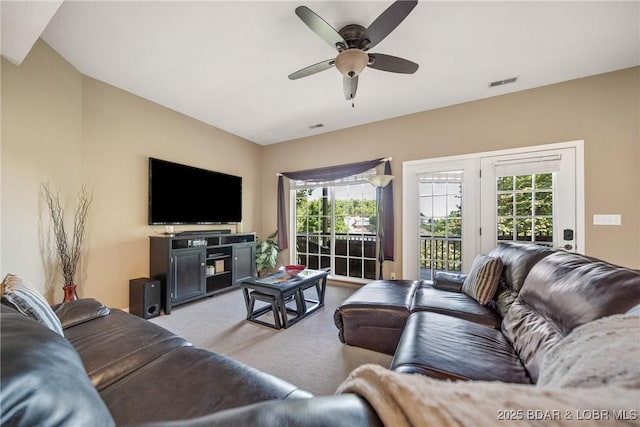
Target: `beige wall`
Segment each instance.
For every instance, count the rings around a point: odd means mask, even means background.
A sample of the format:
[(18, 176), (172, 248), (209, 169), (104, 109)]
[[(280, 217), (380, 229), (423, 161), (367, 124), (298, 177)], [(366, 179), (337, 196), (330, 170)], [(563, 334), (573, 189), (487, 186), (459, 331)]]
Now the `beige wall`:
[(2, 207), (2, 274), (15, 273), (23, 276), (46, 294), (49, 300), (61, 299), (62, 291), (58, 288), (54, 298), (53, 287), (45, 285), (54, 274), (56, 263), (50, 259), (53, 255), (45, 243), (48, 237), (48, 216), (39, 214), (44, 211), (40, 203), (41, 183), (48, 182), (53, 190), (60, 190), (61, 200), (69, 200), (79, 188), (78, 184), (81, 180), (82, 148), (82, 102), (81, 98), (82, 75), (45, 45), (40, 42), (19, 68), (2, 59), (2, 65), (2, 185), (1, 189)]
[[(148, 156), (243, 176), (243, 225), (245, 231), (260, 231), (258, 222), (262, 196), (260, 189), (262, 147), (106, 84), (82, 75), (40, 40), (22, 65), (17, 67), (3, 60), (2, 69), (2, 151), (2, 271), (22, 274), (43, 292), (46, 284), (52, 284), (56, 295), (47, 294), (49, 301), (61, 301), (61, 277), (50, 272), (58, 264), (42, 253), (48, 233), (48, 217), (39, 204), (39, 190), (42, 182), (49, 181), (53, 188), (60, 189), (62, 199), (68, 202), (68, 216), (73, 214), (76, 193), (85, 182), (93, 189), (94, 197), (87, 241), (88, 252), (84, 258), (79, 278), (80, 296), (93, 297), (111, 306), (128, 307), (128, 279), (148, 275), (148, 236), (163, 229), (147, 225)], [(215, 204), (225, 202), (211, 195), (203, 195), (201, 202), (215, 208)], [(176, 226), (176, 229), (211, 229), (217, 226)]]
[[(159, 226), (153, 227), (147, 226), (148, 177), (148, 157), (154, 157), (231, 174), (243, 177), (243, 224), (245, 231), (255, 231), (256, 211), (261, 204), (260, 182), (261, 178), (261, 147), (257, 145), (88, 77), (83, 78), (83, 178), (94, 187), (95, 200), (86, 288), (87, 295), (122, 306), (128, 306), (128, 280), (135, 277), (148, 277), (149, 247), (148, 236), (164, 229)], [(214, 210), (217, 203), (226, 203), (212, 191), (198, 201)], [(229, 228), (235, 231), (235, 225), (219, 226), (175, 226), (175, 230)]]
[[(276, 192), (276, 173), (393, 156), (395, 232), (396, 261), (385, 266), (385, 271), (393, 270), (402, 278), (402, 209), (402, 161), (432, 158), (584, 139), (585, 148), (585, 171), (586, 253), (616, 263), (640, 269), (640, 68), (629, 69), (415, 114), (339, 131), (264, 147), (264, 228), (275, 225), (275, 197), (267, 196)], [(622, 215), (622, 226), (592, 226), (592, 215), (617, 212)]]
[[(627, 266), (640, 268), (640, 156), (639, 117), (640, 67), (393, 119), (309, 138), (262, 147), (80, 74), (41, 40), (18, 68), (2, 60), (1, 230), (1, 271), (21, 274), (43, 291), (47, 283), (54, 285), (55, 295), (47, 294), (50, 301), (61, 300), (60, 276), (51, 278), (56, 263), (47, 251), (48, 217), (40, 204), (40, 184), (47, 181), (62, 194), (71, 214), (76, 193), (84, 182), (94, 189), (94, 199), (87, 243), (88, 253), (82, 268), (80, 296), (94, 297), (114, 307), (128, 307), (128, 279), (148, 275), (148, 236), (160, 230), (147, 226), (147, 157), (153, 156), (243, 176), (244, 231), (271, 232), (275, 227), (276, 173), (382, 157), (392, 156), (395, 179), (396, 249), (401, 251), (401, 168), (404, 161), (581, 139), (585, 139), (587, 253)], [(589, 220), (594, 213), (621, 213), (624, 222), (621, 227), (592, 226)], [(394, 265), (388, 265), (400, 275), (401, 253)], [(202, 203), (217, 203), (214, 197)]]

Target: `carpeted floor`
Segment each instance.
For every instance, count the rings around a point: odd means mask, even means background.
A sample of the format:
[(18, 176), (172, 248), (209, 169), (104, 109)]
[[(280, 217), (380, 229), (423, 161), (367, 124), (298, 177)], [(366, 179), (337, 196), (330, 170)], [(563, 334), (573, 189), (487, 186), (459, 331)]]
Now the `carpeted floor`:
[(354, 368), (366, 363), (374, 363), (386, 367), (390, 365), (393, 356), (343, 344), (339, 341), (333, 319), (334, 310), (358, 288), (329, 284), (326, 291), (325, 306), (307, 318), (286, 329), (277, 330), (245, 320), (246, 312), (242, 292), (236, 290), (192, 303), (173, 308), (170, 315), (155, 318), (150, 320), (184, 337), (195, 345), (228, 356), (288, 381), (317, 395), (333, 394), (338, 386)]

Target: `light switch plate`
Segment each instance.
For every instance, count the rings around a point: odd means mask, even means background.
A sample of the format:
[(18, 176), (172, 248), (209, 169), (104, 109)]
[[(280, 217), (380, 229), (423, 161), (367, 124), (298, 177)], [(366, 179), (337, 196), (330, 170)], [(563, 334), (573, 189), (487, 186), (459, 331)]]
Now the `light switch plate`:
[(621, 214), (593, 214), (593, 225), (621, 225)]

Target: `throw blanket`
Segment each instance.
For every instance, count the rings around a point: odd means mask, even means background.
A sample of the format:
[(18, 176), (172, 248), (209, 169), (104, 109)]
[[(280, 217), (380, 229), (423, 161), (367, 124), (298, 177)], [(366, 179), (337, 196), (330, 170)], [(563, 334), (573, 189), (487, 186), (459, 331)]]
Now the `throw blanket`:
[(537, 385), (556, 387), (597, 387), (607, 385), (613, 385), (640, 389), (640, 315), (615, 315), (593, 321), (576, 328), (567, 336), (550, 349), (543, 360)]
[[(438, 380), (415, 374), (397, 373), (376, 365), (364, 365), (354, 370), (338, 389), (336, 393), (357, 393), (368, 401), (387, 427), (424, 426), (434, 427), (443, 426), (550, 425), (556, 426), (575, 425), (587, 426), (640, 425), (640, 390), (637, 386), (640, 380), (640, 342), (637, 338), (640, 331), (640, 318), (636, 316), (612, 316), (575, 329), (566, 339), (572, 338), (562, 347), (558, 343), (557, 348), (543, 364), (545, 384), (536, 386), (495, 382), (455, 382)], [(614, 368), (612, 378), (606, 370)]]

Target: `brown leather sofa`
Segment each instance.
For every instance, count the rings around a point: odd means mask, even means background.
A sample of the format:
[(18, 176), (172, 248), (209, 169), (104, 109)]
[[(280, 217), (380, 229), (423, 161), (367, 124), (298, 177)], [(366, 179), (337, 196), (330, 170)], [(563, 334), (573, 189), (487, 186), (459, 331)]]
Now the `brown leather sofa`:
[(418, 373), (441, 379), (481, 380), (531, 384), (536, 382), (541, 361), (547, 350), (578, 326), (605, 316), (624, 313), (640, 302), (640, 272), (610, 264), (593, 258), (532, 245), (506, 243), (495, 248), (489, 255), (501, 258), (504, 265), (499, 287), (494, 300), (487, 306), (481, 305), (461, 291), (465, 276), (452, 274), (437, 274), (435, 281), (377, 281), (369, 283), (354, 293), (336, 310), (334, 318), (342, 342), (394, 355), (391, 368), (397, 372)]
[(377, 415), (364, 400), (354, 395), (315, 397), (285, 381), (245, 365), (225, 356), (197, 348), (182, 338), (157, 325), (117, 309), (108, 309), (94, 299), (83, 299), (54, 307), (63, 327), (64, 337), (20, 313), (9, 305), (1, 304), (1, 349), (0, 426), (101, 426), (124, 425), (171, 426), (245, 426), (252, 425), (303, 426), (307, 425), (356, 426), (381, 425)]

